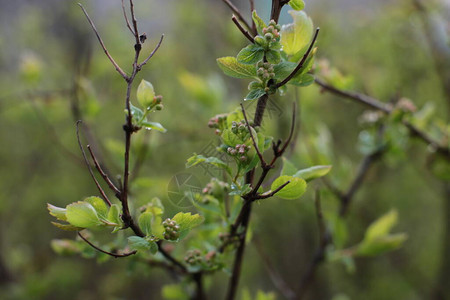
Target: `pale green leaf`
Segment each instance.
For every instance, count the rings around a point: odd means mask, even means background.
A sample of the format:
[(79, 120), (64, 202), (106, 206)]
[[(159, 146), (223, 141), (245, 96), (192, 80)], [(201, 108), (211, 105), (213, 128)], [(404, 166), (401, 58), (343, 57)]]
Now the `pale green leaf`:
[(240, 63), (239, 63), (235, 57), (223, 57), (217, 59), (217, 62), (219, 66), (226, 75), (237, 78), (257, 78), (256, 73), (256, 69), (255, 65), (248, 65)]
[(274, 180), (271, 186), (271, 191), (275, 190), (284, 184), (289, 181), (289, 183), (278, 192), (276, 194), (277, 197), (285, 199), (296, 199), (303, 195), (306, 190), (307, 184), (303, 179), (291, 176), (283, 175)]
[(128, 243), (131, 249), (141, 251), (147, 251), (151, 249), (151, 247), (150, 242), (143, 238), (138, 236), (131, 236), (129, 237), (128, 238)]
[(283, 166), (281, 171), (281, 175), (285, 175), (292, 176), (298, 171), (297, 169), (287, 158), (283, 157), (282, 158), (283, 162)]
[(380, 255), (387, 252), (395, 250), (401, 247), (406, 240), (407, 239), (407, 235), (403, 233), (387, 235), (380, 237), (376, 238), (376, 239), (369, 242), (364, 242), (359, 245), (356, 250), (355, 255), (364, 256), (373, 256)]
[(122, 223), (122, 221), (120, 217), (121, 210), (119, 206), (117, 204), (113, 204), (110, 208), (108, 212), (107, 218), (109, 222), (114, 224), (121, 225)]
[(393, 209), (384, 215), (382, 216), (371, 224), (366, 231), (364, 239), (366, 241), (370, 241), (382, 236), (383, 236), (389, 233), (392, 228), (397, 222), (398, 218), (398, 214), (396, 210)]
[(104, 201), (104, 200), (100, 198), (95, 196), (91, 196), (84, 199), (84, 201), (92, 205), (100, 218), (107, 218), (108, 211), (108, 207)]
[(287, 25), (283, 25), (281, 32), (281, 43), (283, 46), (283, 51), (288, 55), (293, 55), (308, 45), (311, 40), (313, 33), (313, 24), (310, 18), (302, 11), (294, 11), (292, 10), (288, 12), (290, 13), (294, 21), (293, 23)]
[(79, 231), (83, 229), (85, 229), (84, 228), (71, 225), (72, 224), (64, 224), (56, 222), (51, 222), (51, 224), (52, 224), (60, 229), (67, 231)]
[(327, 174), (328, 174), (332, 167), (331, 165), (317, 165), (319, 166), (315, 166), (297, 171), (297, 172), (292, 176), (301, 178), (308, 182), (314, 179), (325, 176)]
[(264, 50), (261, 46), (253, 44), (251, 44), (240, 51), (237, 56), (237, 60), (239, 63), (248, 64), (254, 64), (259, 61), (263, 59), (264, 55)]
[(152, 130), (152, 129), (165, 133), (167, 131), (161, 124), (157, 122), (153, 122), (145, 120), (141, 122), (141, 126), (148, 130)]
[(299, 11), (304, 9), (305, 5), (305, 4), (303, 0), (290, 0), (289, 3), (290, 6), (295, 10)]
[(266, 92), (261, 88), (257, 88), (259, 89), (254, 89), (250, 91), (247, 95), (244, 100), (246, 101), (249, 100), (254, 100), (259, 98), (266, 94)]
[(101, 221), (99, 219), (98, 215), (96, 211), (92, 205), (84, 201), (80, 201), (67, 206), (67, 211), (66, 213), (67, 221), (74, 226), (78, 227), (87, 228), (102, 225)]
[(143, 212), (139, 217), (138, 222), (140, 227), (143, 231), (146, 236), (150, 236), (152, 233), (152, 229), (151, 225), (153, 217), (153, 214), (150, 212)]
[(145, 109), (151, 105), (154, 99), (155, 95), (154, 89), (152, 84), (146, 80), (142, 80), (138, 87), (137, 92), (137, 97), (138, 101)]
[(267, 27), (267, 26), (263, 20), (258, 16), (255, 10), (252, 13), (252, 17), (253, 21), (255, 24), (258, 34), (260, 34), (262, 36), (264, 35), (263, 30), (263, 28)]
[(50, 214), (51, 215), (57, 218), (57, 220), (63, 221), (67, 221), (66, 215), (66, 211), (68, 211), (64, 208), (57, 207), (47, 203), (47, 208)]

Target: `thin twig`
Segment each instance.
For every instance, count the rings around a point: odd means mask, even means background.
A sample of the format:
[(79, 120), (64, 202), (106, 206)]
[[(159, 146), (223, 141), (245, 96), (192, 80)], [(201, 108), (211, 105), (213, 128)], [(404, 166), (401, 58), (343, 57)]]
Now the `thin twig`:
[(229, 0), (223, 0), (223, 1), (233, 12), (238, 18), (245, 26), (248, 30), (252, 30), (248, 23), (243, 17), (241, 13), (237, 7)]
[(260, 151), (258, 146), (256, 142), (252, 132), (252, 128), (249, 123), (243, 104), (241, 102), (241, 108), (246, 124), (249, 131), (249, 133), (256, 151), (261, 163), (261, 165), (265, 166), (266, 164), (266, 163), (261, 152)]
[(124, 18), (126, 22), (127, 28), (128, 28), (134, 37), (135, 34), (132, 28), (131, 27), (130, 23), (128, 19), (127, 14), (125, 9), (124, 0), (122, 0), (122, 7)]
[(110, 206), (112, 205), (110, 201), (102, 188), (96, 178), (94, 174), (83, 147), (80, 139), (79, 132), (79, 124), (83, 122), (79, 119), (76, 124), (76, 132), (78, 144), (83, 156), (85, 162), (88, 168), (90, 174), (105, 202)]
[(171, 262), (177, 267), (184, 273), (188, 272), (187, 271), (186, 267), (172, 256), (164, 249), (162, 245), (162, 241), (161, 240), (157, 242), (159, 252), (168, 260)]
[(255, 196), (253, 200), (254, 201), (262, 199), (266, 199), (274, 196), (286, 186), (291, 182), (289, 181), (287, 181), (273, 191), (270, 191), (270, 192), (258, 195)]
[(160, 39), (158, 43), (154, 49), (150, 54), (142, 63), (138, 65), (138, 68), (141, 69), (153, 56), (160, 47), (162, 43), (164, 36), (164, 34), (162, 34)]
[(252, 43), (254, 43), (255, 42), (253, 37), (250, 35), (248, 31), (244, 29), (235, 16), (233, 14), (232, 19), (232, 20), (234, 23), (247, 39)]
[(126, 257), (133, 255), (137, 253), (137, 251), (135, 250), (131, 252), (121, 254), (109, 252), (102, 249), (96, 246), (92, 243), (79, 232), (78, 231), (78, 236), (82, 239), (89, 245), (93, 248), (102, 253), (106, 254), (115, 258), (119, 258)]
[(116, 195), (116, 196), (120, 196), (120, 191), (114, 184), (110, 179), (106, 173), (104, 172), (95, 156), (92, 149), (90, 145), (87, 145), (87, 147), (90, 153), (92, 159), (94, 163), (94, 165), (104, 180), (110, 188)]
[(276, 84), (275, 84), (274, 88), (278, 89), (279, 88), (288, 83), (296, 74), (303, 66), (312, 50), (320, 30), (320, 28), (316, 28), (316, 30), (313, 38), (311, 42), (309, 47), (301, 60), (294, 70), (282, 81)]
[(92, 28), (100, 44), (104, 51), (104, 52), (111, 62), (119, 74), (126, 80), (128, 80), (128, 76), (120, 67), (115, 61), (109, 53), (106, 47), (97, 30), (93, 22), (84, 8), (80, 3), (78, 3), (86, 17)]

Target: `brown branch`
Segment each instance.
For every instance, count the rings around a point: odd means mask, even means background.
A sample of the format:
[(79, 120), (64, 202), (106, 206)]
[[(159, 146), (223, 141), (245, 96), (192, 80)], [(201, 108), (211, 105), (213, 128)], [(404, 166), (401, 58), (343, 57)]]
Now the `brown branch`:
[(242, 103), (240, 104), (241, 108), (246, 124), (249, 131), (250, 136), (252, 140), (253, 146), (255, 147), (255, 151), (256, 151), (259, 158), (262, 166), (265, 166), (266, 164), (266, 163), (261, 152), (260, 151), (258, 146), (256, 142), (251, 129), (252, 129), (250, 125), (247, 117), (246, 112)]
[(109, 53), (106, 47), (97, 30), (93, 22), (84, 8), (80, 3), (78, 3), (86, 17), (92, 28), (100, 44), (104, 51), (104, 52), (115, 68), (118, 73), (126, 80), (128, 80), (128, 76), (126, 74), (115, 61)]
[(248, 31), (244, 29), (235, 16), (233, 14), (232, 19), (232, 20), (234, 23), (246, 38), (253, 44), (255, 42), (253, 37), (250, 35)]
[(141, 69), (153, 56), (160, 47), (162, 43), (164, 36), (164, 34), (162, 34), (160, 39), (158, 43), (154, 49), (150, 54), (142, 63), (138, 65), (138, 68)]
[[(229, 0), (222, 0), (233, 12), (238, 18), (245, 26), (248, 30), (252, 30), (252, 27), (250, 27), (249, 23), (244, 19), (241, 13), (237, 7)], [(257, 34), (255, 33), (254, 33), (255, 35)]]
[(288, 83), (296, 74), (303, 66), (312, 50), (319, 33), (320, 29), (321, 28), (316, 28), (316, 30), (313, 38), (311, 42), (309, 47), (301, 60), (294, 70), (282, 81), (276, 84), (275, 84), (274, 88), (278, 89), (279, 88)]
[(125, 9), (124, 0), (122, 0), (122, 8), (125, 21), (128, 29), (129, 29), (133, 36), (135, 35), (135, 34), (132, 28), (131, 27), (130, 23), (128, 19), (127, 14)]
[(169, 261), (175, 266), (180, 269), (183, 273), (187, 273), (187, 270), (185, 266), (177, 260), (164, 249), (162, 245), (162, 241), (161, 240), (157, 242), (159, 252)]
[(255, 196), (253, 200), (254, 201), (262, 199), (266, 199), (274, 196), (286, 186), (291, 182), (289, 181), (287, 181), (273, 191), (270, 191), (270, 192), (258, 195)]
[(119, 258), (126, 257), (133, 255), (137, 253), (137, 251), (135, 250), (131, 252), (121, 254), (109, 252), (104, 250), (96, 246), (87, 239), (79, 232), (78, 231), (78, 236), (82, 239), (89, 245), (93, 248), (102, 253), (106, 254), (115, 258)]
[(120, 191), (114, 184), (110, 179), (106, 173), (104, 172), (99, 163), (93, 152), (93, 151), (90, 145), (87, 145), (87, 147), (90, 153), (92, 159), (94, 163), (94, 165), (104, 180), (110, 188), (115, 194), (116, 196), (120, 197)]
[(79, 132), (79, 124), (83, 122), (80, 119), (76, 124), (76, 132), (78, 144), (83, 156), (85, 162), (88, 168), (90, 174), (94, 182), (103, 198), (106, 203), (110, 206), (112, 205), (110, 201), (102, 188), (96, 178), (94, 174), (83, 147), (80, 139)]

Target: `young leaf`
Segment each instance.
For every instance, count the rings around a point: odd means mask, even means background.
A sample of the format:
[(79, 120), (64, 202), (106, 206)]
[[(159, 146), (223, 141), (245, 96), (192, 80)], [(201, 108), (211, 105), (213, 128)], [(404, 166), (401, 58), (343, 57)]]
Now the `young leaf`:
[(274, 180), (271, 186), (272, 192), (284, 184), (289, 181), (289, 183), (279, 191), (275, 196), (286, 199), (296, 199), (300, 197), (306, 190), (307, 184), (303, 179), (291, 176), (283, 175)]
[(266, 94), (265, 90), (261, 88), (257, 88), (259, 89), (254, 89), (250, 91), (247, 95), (244, 100), (246, 101), (249, 100), (253, 100), (257, 99), (261, 97), (265, 94)]
[(376, 239), (368, 243), (362, 242), (357, 248), (355, 255), (364, 256), (374, 256), (398, 249), (407, 239), (407, 235), (403, 233), (399, 233), (401, 234), (396, 234), (383, 236)]
[(57, 207), (47, 203), (47, 208), (49, 211), (50, 215), (51, 215), (57, 218), (57, 220), (63, 221), (67, 221), (66, 215), (66, 211), (68, 211), (64, 208)]
[(107, 219), (111, 223), (120, 225), (122, 222), (121, 218), (120, 217), (121, 210), (117, 204), (113, 204), (110, 208), (108, 212)]
[(150, 242), (143, 238), (138, 236), (131, 236), (129, 237), (128, 238), (128, 243), (131, 249), (141, 251), (147, 251), (151, 249), (151, 246)]
[(275, 79), (279, 79), (283, 80), (284, 79), (293, 72), (297, 65), (296, 63), (287, 61), (282, 61), (281, 63), (274, 65), (274, 67)]
[(294, 177), (302, 178), (303, 179), (307, 182), (308, 182), (314, 179), (325, 176), (327, 174), (328, 174), (332, 167), (331, 165), (318, 165), (320, 166), (315, 166), (297, 171), (293, 176)]
[(108, 208), (105, 202), (100, 198), (95, 196), (91, 196), (84, 199), (84, 201), (92, 205), (100, 218), (107, 218), (108, 210)]
[(180, 227), (180, 235), (179, 239), (181, 239), (186, 236), (190, 229), (201, 224), (204, 220), (204, 217), (199, 215), (200, 214), (191, 215), (191, 213), (185, 213), (179, 212), (171, 219), (173, 220), (177, 222), (177, 223)]
[(96, 226), (102, 225), (99, 219), (98, 215), (96, 211), (92, 205), (84, 201), (80, 201), (67, 206), (67, 210), (66, 214), (67, 220), (70, 224), (77, 227), (88, 228)]
[(71, 225), (72, 224), (64, 224), (56, 222), (51, 222), (52, 224), (60, 229), (67, 231), (79, 231), (83, 229), (85, 229), (84, 228)]
[(224, 57), (216, 59), (219, 66), (225, 74), (231, 77), (238, 78), (257, 78), (256, 73), (256, 69), (255, 65), (248, 65), (240, 63), (239, 63), (235, 57)]
[(267, 27), (267, 26), (263, 20), (258, 16), (255, 10), (252, 13), (252, 18), (254, 23), (255, 23), (258, 34), (262, 36), (264, 35), (263, 30), (263, 28)]
[(364, 236), (364, 241), (370, 241), (374, 240), (379, 237), (383, 236), (389, 233), (392, 228), (397, 222), (398, 218), (398, 214), (396, 210), (392, 210), (387, 213), (375, 221), (370, 225), (366, 231), (365, 238)]
[(281, 32), (281, 43), (283, 46), (283, 51), (288, 55), (293, 55), (295, 54), (309, 44), (313, 34), (313, 24), (310, 18), (302, 11), (289, 11), (294, 21), (293, 23), (287, 25), (283, 25)]
[(304, 9), (305, 5), (305, 4), (303, 0), (290, 0), (289, 3), (290, 6), (295, 10), (299, 11)]
[(231, 174), (231, 170), (229, 166), (224, 162), (218, 158), (214, 157), (206, 157), (202, 155), (195, 154), (187, 160), (186, 164), (186, 168), (189, 168), (203, 162), (206, 163), (213, 165), (226, 171), (230, 174)]
[(254, 64), (262, 59), (264, 55), (264, 50), (261, 46), (253, 44), (251, 44), (240, 51), (237, 56), (237, 61), (244, 64)]
[(141, 122), (141, 126), (148, 130), (152, 130), (152, 129), (165, 133), (167, 131), (160, 123), (156, 122), (152, 122), (145, 120)]
[(281, 171), (281, 175), (285, 175), (292, 176), (297, 172), (297, 168), (287, 159), (288, 158), (282, 157), (283, 162), (283, 166)]
[(142, 80), (138, 87), (137, 92), (137, 98), (139, 103), (145, 108), (149, 107), (152, 103), (154, 99), (155, 95), (154, 89), (152, 84), (148, 81)]
[(239, 136), (231, 131), (231, 129), (224, 129), (221, 135), (222, 140), (225, 145), (233, 147), (237, 145), (237, 144), (241, 144), (243, 142)]
[(297, 86), (303, 87), (311, 85), (314, 81), (315, 79), (313, 75), (309, 74), (302, 74), (304, 75), (294, 77), (293, 79), (289, 81), (289, 85), (290, 84)]
[(135, 106), (133, 106), (130, 102), (130, 107), (131, 111), (132, 119), (134, 125), (141, 126), (141, 123), (144, 117), (144, 112), (139, 108)]
[(146, 236), (150, 236), (152, 233), (152, 229), (151, 225), (153, 217), (153, 214), (150, 212), (143, 212), (139, 217), (138, 221), (139, 225), (145, 234)]
[(266, 58), (268, 62), (272, 64), (276, 64), (280, 63), (281, 59), (281, 55), (279, 51), (273, 50), (268, 50), (270, 51), (266, 52)]

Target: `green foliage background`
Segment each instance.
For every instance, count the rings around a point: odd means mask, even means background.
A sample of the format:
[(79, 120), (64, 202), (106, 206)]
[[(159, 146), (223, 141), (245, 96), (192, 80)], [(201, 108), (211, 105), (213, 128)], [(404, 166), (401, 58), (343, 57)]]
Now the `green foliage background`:
[[(28, 1), (1, 1), (0, 60), (0, 299), (159, 299), (161, 285), (172, 282), (165, 272), (122, 259), (102, 263), (76, 256), (57, 256), (49, 246), (53, 238), (73, 238), (74, 234), (62, 232), (51, 225), (45, 202), (63, 206), (97, 192), (81, 159), (76, 142), (74, 101), (78, 102), (84, 120), (98, 139), (97, 149), (103, 153), (113, 174), (120, 172), (123, 136), (122, 126), (125, 85), (104, 56), (78, 6), (72, 1), (46, 1), (34, 4)], [(134, 146), (134, 155), (147, 148), (146, 160), (134, 189), (136, 207), (155, 196), (160, 197), (170, 212), (178, 211), (167, 198), (167, 184), (176, 173), (185, 172), (185, 161), (194, 152), (199, 153), (214, 140), (214, 133), (206, 126), (210, 116), (234, 109), (247, 93), (246, 81), (225, 78), (216, 64), (216, 58), (236, 53), (247, 43), (229, 19), (231, 14), (221, 1), (192, 0), (176, 1), (153, 0), (136, 3), (139, 22), (148, 36), (145, 51), (150, 51), (164, 32), (166, 37), (161, 49), (139, 76), (152, 82), (158, 94), (164, 95), (165, 109), (155, 117), (169, 130), (166, 134), (140, 133)], [(423, 143), (412, 141), (406, 147), (390, 153), (371, 170), (364, 186), (357, 194), (349, 215), (349, 245), (361, 240), (367, 225), (393, 207), (399, 212), (399, 224), (396, 229), (410, 236), (402, 249), (380, 257), (357, 259), (355, 273), (349, 275), (341, 264), (331, 263), (321, 266), (307, 297), (313, 299), (428, 299), (440, 277), (445, 237), (445, 186), (427, 170), (427, 150)], [(351, 87), (387, 102), (398, 93), (413, 100), (418, 108), (434, 106), (436, 118), (448, 119), (444, 89), (435, 70), (419, 16), (410, 1), (348, 1), (307, 1), (307, 12), (321, 29), (318, 58), (326, 58), (353, 82)], [(362, 157), (358, 140), (363, 129), (358, 120), (365, 108), (325, 93), (313, 85), (298, 90), (301, 107), (301, 128), (297, 149), (291, 157), (299, 166), (307, 167), (315, 163), (308, 148), (318, 140), (318, 161), (334, 165), (329, 177), (343, 188), (348, 186)], [(255, 207), (253, 231), (276, 267), (290, 286), (296, 287), (317, 246), (317, 230), (313, 201), (313, 188), (299, 201), (281, 201), (273, 199)], [(110, 52), (126, 70), (133, 54), (132, 41), (122, 20), (120, 1), (85, 2)], [(247, 286), (251, 291), (275, 289), (254, 247), (250, 246), (245, 259), (242, 286)], [(283, 114), (268, 119), (264, 126), (276, 137), (286, 136), (294, 92), (277, 100)], [(226, 274), (219, 274), (207, 283), (217, 295), (224, 295)], [(338, 203), (332, 195), (323, 191), (323, 208), (331, 215)], [(256, 0), (260, 15), (267, 19), (269, 2)], [(207, 178), (200, 170), (196, 170), (200, 183), (207, 184)], [(285, 8), (280, 23), (291, 22)], [(245, 2), (241, 9), (249, 12)]]

